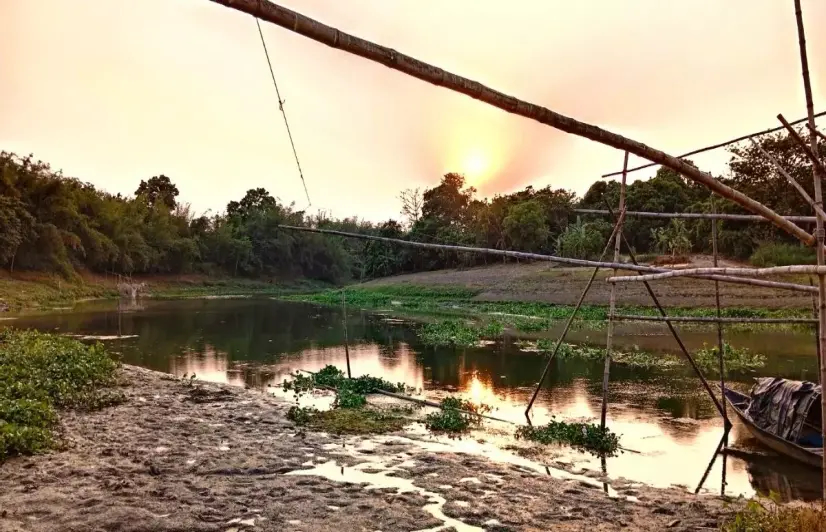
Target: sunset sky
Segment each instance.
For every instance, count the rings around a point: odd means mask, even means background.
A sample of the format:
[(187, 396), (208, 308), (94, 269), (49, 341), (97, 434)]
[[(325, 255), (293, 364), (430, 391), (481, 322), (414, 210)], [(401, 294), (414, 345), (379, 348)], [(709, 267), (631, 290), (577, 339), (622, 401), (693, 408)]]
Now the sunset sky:
[[(304, 208), (306, 203), (253, 17), (204, 0), (0, 0), (4, 37), (0, 43), (0, 149), (35, 156), (110, 192), (133, 193), (140, 180), (162, 173), (168, 175), (197, 212), (219, 211), (250, 188), (264, 186), (275, 196)], [(527, 100), (633, 138), (674, 154), (776, 125), (778, 111), (791, 120), (806, 115), (792, 0), (663, 1), (479, 0), (283, 0), (281, 4), (313, 18)], [(399, 189), (434, 186), (446, 171), (464, 172), (483, 195), (512, 192), (527, 185), (568, 188), (581, 194), (601, 174), (621, 168), (623, 153), (518, 117), (264, 23), (264, 32), (314, 207), (338, 216), (357, 215), (376, 221), (399, 215)], [(826, 108), (826, 1), (803, 0), (816, 112)], [(720, 151), (693, 159), (705, 170), (722, 173), (729, 154)], [(653, 172), (633, 174), (644, 179)]]

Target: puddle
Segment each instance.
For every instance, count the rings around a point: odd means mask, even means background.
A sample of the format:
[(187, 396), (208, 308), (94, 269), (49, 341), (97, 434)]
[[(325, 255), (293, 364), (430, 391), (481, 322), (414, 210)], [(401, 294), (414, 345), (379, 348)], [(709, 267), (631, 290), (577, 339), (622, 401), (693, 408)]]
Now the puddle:
[[(443, 523), (440, 527), (420, 530), (420, 532), (434, 532), (452, 528), (459, 532), (484, 532), (484, 529), (472, 526), (447, 516), (443, 512), (443, 508), (446, 503), (446, 499), (437, 493), (428, 491), (413, 484), (412, 480), (388, 475), (392, 472), (402, 470), (398, 467), (388, 467), (379, 462), (367, 462), (351, 467), (342, 467), (334, 461), (330, 461), (311, 469), (291, 471), (285, 475), (306, 476), (319, 476), (332, 481), (356, 484), (366, 484), (365, 490), (388, 488), (395, 488), (399, 494), (411, 492), (417, 493), (428, 499), (429, 503), (424, 506), (424, 510)], [(367, 472), (360, 470), (366, 467), (373, 469), (380, 469), (379, 473)]]

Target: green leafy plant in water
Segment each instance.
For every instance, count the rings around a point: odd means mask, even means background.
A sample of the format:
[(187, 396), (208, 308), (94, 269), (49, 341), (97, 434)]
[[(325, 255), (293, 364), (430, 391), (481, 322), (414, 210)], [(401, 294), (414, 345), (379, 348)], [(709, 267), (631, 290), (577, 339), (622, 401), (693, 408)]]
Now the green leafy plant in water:
[(467, 431), (473, 426), (477, 426), (481, 424), (482, 418), (475, 414), (484, 414), (491, 411), (491, 407), (484, 404), (478, 404), (456, 397), (450, 396), (443, 399), (440, 403), (441, 408), (439, 411), (428, 414), (425, 419), (425, 426), (430, 430), (437, 432), (441, 432), (458, 433)]
[(573, 423), (551, 420), (548, 424), (536, 427), (522, 426), (517, 429), (515, 435), (516, 439), (523, 439), (543, 444), (566, 444), (599, 456), (615, 456), (619, 449), (619, 437), (607, 428), (603, 429), (598, 425), (587, 423)]
[(420, 331), (419, 335), (424, 344), (432, 346), (444, 346), (469, 347), (478, 343), (481, 338), (481, 332), (479, 328), (457, 320), (444, 320), (437, 323), (428, 323), (423, 325)]
[[(764, 367), (766, 360), (764, 355), (757, 353), (753, 353), (745, 348), (740, 348), (732, 347), (729, 343), (724, 343), (724, 368), (727, 375), (730, 372), (736, 373), (753, 370)], [(703, 348), (697, 351), (693, 354), (693, 358), (700, 369), (706, 372), (719, 374), (719, 350), (717, 346), (712, 347), (704, 344)]]
[(334, 403), (334, 408), (359, 408), (363, 406), (367, 403), (366, 396), (353, 390), (343, 387), (337, 391)]
[(288, 411), (286, 415), (287, 419), (299, 425), (305, 425), (309, 423), (315, 415), (316, 415), (320, 412), (312, 407), (306, 407), (292, 406)]

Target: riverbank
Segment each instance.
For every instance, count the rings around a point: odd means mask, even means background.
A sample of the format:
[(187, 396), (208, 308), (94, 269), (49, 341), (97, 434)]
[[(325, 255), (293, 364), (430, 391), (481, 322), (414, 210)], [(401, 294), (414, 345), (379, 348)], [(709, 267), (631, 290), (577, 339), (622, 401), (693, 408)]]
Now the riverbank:
[[(117, 277), (86, 274), (72, 281), (57, 276), (31, 272), (9, 273), (0, 271), (0, 308), (4, 303), (10, 313), (41, 310), (65, 310), (82, 301), (101, 299), (115, 299), (119, 297)], [(317, 290), (328, 288), (327, 284), (303, 280), (285, 281), (273, 281), (214, 277), (199, 275), (148, 275), (134, 277), (132, 281), (147, 283), (147, 297), (175, 299), (191, 297), (257, 295), (279, 295)]]
[(618, 480), (611, 481), (612, 497), (603, 493), (603, 484), (587, 475), (574, 476), (552, 468), (550, 477), (543, 467), (523, 459), (455, 453), (457, 448), (416, 432), (399, 432), (388, 435), (339, 437), (297, 429), (285, 416), (292, 403), (257, 391), (211, 383), (186, 384), (168, 375), (127, 365), (121, 369), (125, 402), (93, 413), (63, 413), (62, 432), (68, 448), (41, 456), (12, 458), (0, 468), (0, 480), (6, 488), (0, 495), (0, 531), (90, 529), (145, 530), (331, 530), (417, 530), (445, 526), (461, 530), (715, 530), (736, 507), (712, 496), (695, 496), (678, 489), (658, 490)]

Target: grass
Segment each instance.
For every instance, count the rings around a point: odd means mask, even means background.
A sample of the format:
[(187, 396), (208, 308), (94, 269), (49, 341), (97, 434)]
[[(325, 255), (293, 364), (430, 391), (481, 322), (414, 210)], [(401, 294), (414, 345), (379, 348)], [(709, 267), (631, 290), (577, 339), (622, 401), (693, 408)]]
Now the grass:
[[(726, 374), (733, 373), (741, 373), (764, 367), (766, 360), (764, 355), (757, 353), (753, 353), (744, 348), (735, 348), (724, 341), (724, 369)], [(708, 373), (719, 374), (719, 349), (715, 346), (708, 346), (704, 344), (704, 347), (693, 354), (695, 361), (700, 369)]]
[(822, 532), (826, 531), (826, 505), (783, 505), (770, 502), (765, 506), (756, 500), (750, 500), (745, 507), (724, 523), (720, 529), (724, 532)]
[(803, 264), (816, 264), (816, 255), (814, 249), (805, 247), (797, 244), (767, 243), (759, 246), (750, 257), (749, 261), (753, 266), (760, 267), (767, 267)]
[(90, 346), (65, 337), (36, 332), (7, 329), (0, 332), (0, 461), (11, 456), (38, 453), (54, 447), (57, 443), (55, 433), (59, 409), (92, 410), (121, 402), (123, 396), (104, 389), (115, 384), (115, 373), (119, 364), (109, 356), (100, 344)]
[[(380, 285), (376, 286), (347, 288), (344, 292), (348, 306), (359, 308), (389, 310), (398, 313), (435, 316), (447, 319), (472, 319), (483, 324), (493, 323), (505, 328), (527, 333), (546, 330), (552, 321), (568, 319), (573, 311), (573, 306), (534, 302), (500, 301), (478, 301), (473, 299), (480, 291), (458, 287), (428, 287), (413, 285)], [(760, 317), (765, 318), (810, 317), (810, 311), (806, 309), (780, 309), (774, 310), (754, 308), (729, 307), (722, 310), (722, 317)], [(330, 290), (316, 293), (283, 295), (283, 299), (335, 306), (342, 305), (342, 290)], [(608, 317), (608, 306), (583, 305), (576, 317), (588, 321), (605, 321)], [(675, 308), (668, 311), (672, 316), (712, 317), (716, 316), (715, 308)], [(618, 308), (617, 313), (650, 316), (659, 315), (652, 307), (624, 306)], [(750, 324), (750, 328), (764, 326)]]
[(515, 437), (543, 444), (565, 444), (598, 456), (615, 456), (619, 449), (619, 437), (607, 428), (603, 429), (598, 425), (586, 423), (572, 423), (552, 420), (547, 424), (539, 427), (521, 426), (516, 430)]
[(480, 425), (482, 420), (479, 416), (472, 414), (485, 414), (491, 411), (491, 407), (487, 405), (474, 403), (457, 397), (450, 396), (444, 398), (440, 403), (440, 410), (427, 415), (425, 419), (425, 426), (430, 430), (436, 432), (459, 433), (468, 431), (471, 427)]

